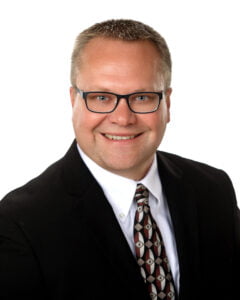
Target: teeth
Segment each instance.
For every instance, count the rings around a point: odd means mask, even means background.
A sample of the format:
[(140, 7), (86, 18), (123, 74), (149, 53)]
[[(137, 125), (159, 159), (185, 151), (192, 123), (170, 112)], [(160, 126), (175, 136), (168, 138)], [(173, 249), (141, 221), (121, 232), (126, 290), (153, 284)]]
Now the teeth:
[(127, 140), (132, 139), (136, 136), (135, 135), (129, 136), (117, 136), (113, 135), (105, 134), (106, 137), (113, 140)]

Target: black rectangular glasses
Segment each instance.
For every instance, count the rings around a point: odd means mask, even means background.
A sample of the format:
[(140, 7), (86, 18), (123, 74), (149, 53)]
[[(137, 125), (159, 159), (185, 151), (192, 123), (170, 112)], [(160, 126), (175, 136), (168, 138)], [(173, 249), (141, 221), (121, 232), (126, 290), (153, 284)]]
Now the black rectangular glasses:
[(84, 100), (88, 110), (95, 113), (110, 113), (114, 111), (118, 105), (120, 99), (126, 99), (127, 103), (130, 110), (135, 113), (144, 114), (155, 112), (159, 108), (160, 102), (163, 97), (163, 91), (157, 92), (140, 92), (122, 95), (117, 94), (108, 92), (97, 91), (93, 91), (85, 92), (75, 87), (76, 90)]

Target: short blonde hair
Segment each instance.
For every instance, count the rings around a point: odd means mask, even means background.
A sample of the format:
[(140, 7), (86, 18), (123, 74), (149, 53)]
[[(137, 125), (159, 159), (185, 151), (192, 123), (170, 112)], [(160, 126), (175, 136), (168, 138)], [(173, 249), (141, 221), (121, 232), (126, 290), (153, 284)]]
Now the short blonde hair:
[(83, 31), (77, 36), (74, 47), (71, 60), (71, 83), (73, 86), (76, 84), (76, 80), (77, 72), (80, 66), (80, 62), (81, 54), (84, 48), (88, 42), (94, 38), (100, 37), (128, 41), (138, 41), (147, 40), (153, 43), (156, 47), (159, 53), (161, 60), (161, 69), (165, 84), (165, 88), (169, 88), (171, 84), (171, 67), (172, 69), (171, 57), (169, 49), (165, 40), (159, 33), (149, 26), (138, 21), (131, 20), (125, 19), (112, 19), (114, 20), (109, 20), (99, 23), (97, 23)]

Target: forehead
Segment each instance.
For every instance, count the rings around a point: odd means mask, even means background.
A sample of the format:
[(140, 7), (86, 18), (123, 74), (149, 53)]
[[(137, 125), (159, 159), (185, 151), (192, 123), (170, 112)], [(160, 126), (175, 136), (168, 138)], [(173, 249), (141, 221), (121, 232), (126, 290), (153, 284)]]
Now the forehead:
[(160, 55), (156, 47), (152, 42), (148, 41), (125, 41), (117, 39), (102, 38), (98, 38), (94, 38), (90, 41), (88, 43), (82, 51), (79, 61), (78, 66), (80, 73), (88, 71), (88, 72), (93, 71), (99, 70), (105, 68), (116, 68), (116, 71), (121, 71), (124, 67), (126, 72), (131, 70), (144, 68), (145, 72), (160, 72), (161, 60)]
[(89, 41), (82, 50), (80, 57), (80, 63), (79, 68), (86, 61), (99, 59), (100, 60), (104, 59), (108, 60), (112, 59), (117, 60), (132, 60), (134, 61), (138, 59), (146, 59), (156, 60), (160, 61), (160, 55), (156, 47), (153, 42), (145, 40), (132, 41), (128, 41), (117, 39), (113, 39), (100, 37), (96, 37)]

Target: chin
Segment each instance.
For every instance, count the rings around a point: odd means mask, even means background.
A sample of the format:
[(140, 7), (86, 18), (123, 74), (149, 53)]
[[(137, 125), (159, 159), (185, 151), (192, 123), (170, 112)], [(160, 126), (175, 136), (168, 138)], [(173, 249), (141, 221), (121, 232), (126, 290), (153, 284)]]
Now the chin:
[(137, 180), (143, 178), (146, 172), (144, 165), (139, 163), (134, 163), (134, 160), (128, 161), (120, 160), (118, 161), (105, 163), (102, 167), (113, 173), (130, 179)]

